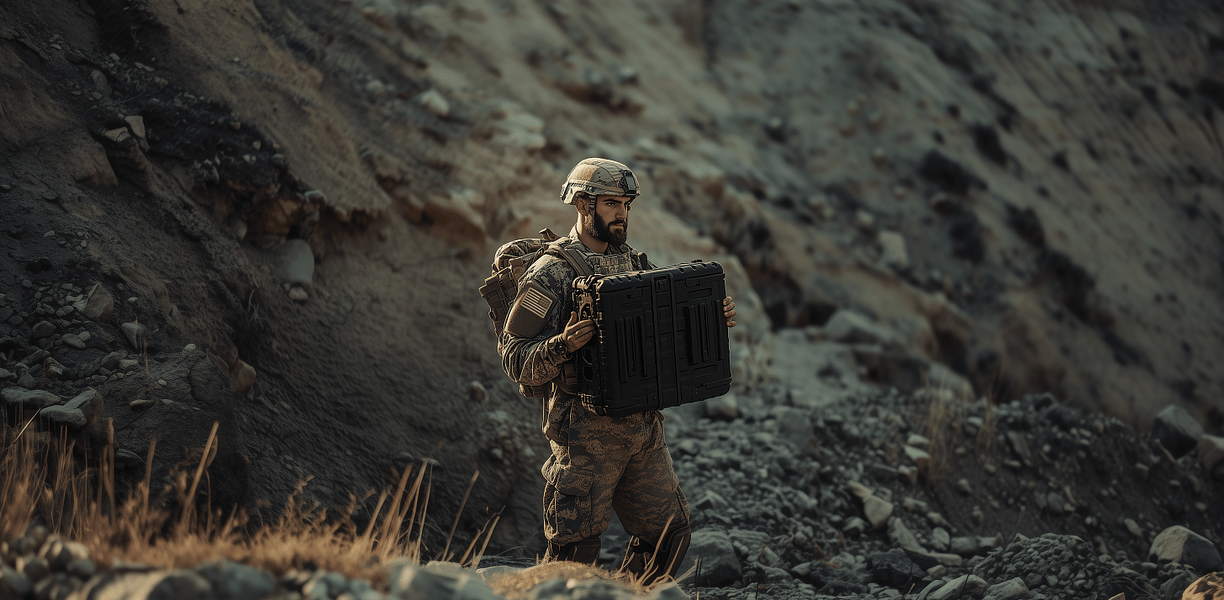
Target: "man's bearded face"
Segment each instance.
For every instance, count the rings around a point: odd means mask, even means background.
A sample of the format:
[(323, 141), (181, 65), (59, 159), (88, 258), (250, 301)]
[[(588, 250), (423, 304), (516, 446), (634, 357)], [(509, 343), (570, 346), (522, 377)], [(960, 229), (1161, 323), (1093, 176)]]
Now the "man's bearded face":
[(597, 202), (596, 209), (592, 214), (588, 214), (586, 220), (586, 233), (598, 240), (616, 246), (626, 243), (628, 230), (627, 215), (617, 218), (613, 212), (611, 218), (616, 219), (609, 224), (601, 214), (603, 207)]

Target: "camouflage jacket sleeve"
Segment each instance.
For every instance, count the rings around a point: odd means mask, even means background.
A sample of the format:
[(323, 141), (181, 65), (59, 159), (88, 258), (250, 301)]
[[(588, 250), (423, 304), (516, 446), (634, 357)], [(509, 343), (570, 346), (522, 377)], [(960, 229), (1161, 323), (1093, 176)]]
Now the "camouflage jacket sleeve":
[(557, 300), (547, 312), (542, 330), (533, 337), (520, 337), (506, 331), (499, 342), (503, 370), (511, 379), (521, 384), (535, 386), (546, 384), (557, 377), (571, 356), (562, 350), (558, 350), (558, 341), (572, 309), (571, 289), (574, 276), (572, 270), (565, 261), (551, 256), (545, 256), (533, 264), (524, 276), (520, 286), (520, 290), (529, 282), (534, 281), (558, 296)]

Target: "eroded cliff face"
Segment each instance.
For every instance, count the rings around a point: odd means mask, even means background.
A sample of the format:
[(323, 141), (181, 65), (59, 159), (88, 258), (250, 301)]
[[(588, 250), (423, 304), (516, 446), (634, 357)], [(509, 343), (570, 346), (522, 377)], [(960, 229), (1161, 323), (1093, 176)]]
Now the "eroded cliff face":
[[(300, 478), (314, 476), (306, 495), (334, 507), (382, 483), (395, 462), (436, 458), (440, 505), (454, 506), (473, 468), (482, 472), (473, 507), (506, 510), (497, 536), (509, 548), (535, 532), (539, 464), (546, 449), (534, 428), (538, 410), (501, 373), (484, 305), (475, 293), (497, 244), (549, 227), (566, 231), (574, 216), (555, 196), (566, 171), (582, 157), (607, 156), (630, 164), (646, 187), (631, 218), (631, 242), (661, 264), (699, 257), (723, 261), (743, 316), (736, 334), (738, 381), (746, 385), (768, 378), (773, 329), (806, 326), (814, 339), (839, 309), (865, 314), (880, 328), (857, 357), (867, 376), (888, 384), (941, 386), (1003, 401), (1044, 390), (1143, 425), (1164, 405), (1179, 403), (1216, 429), (1224, 403), (1224, 311), (1224, 152), (1222, 148), (1224, 13), (1210, 2), (1096, 4), (949, 2), (461, 2), (97, 1), (43, 3), (19, 0), (0, 6), (0, 179), (4, 212), (2, 301), (16, 313), (42, 302), (43, 286), (103, 282), (118, 298), (115, 322), (144, 322), (168, 362), (185, 343), (197, 343), (242, 392), (232, 403), (252, 486), (244, 501), (282, 501)], [(132, 429), (134, 448), (156, 434), (158, 420), (183, 417), (151, 413)], [(33, 319), (18, 316), (0, 334), (30, 345)], [(98, 341), (74, 361), (91, 362), (116, 349)], [(70, 231), (87, 245), (44, 236), (44, 230)]]

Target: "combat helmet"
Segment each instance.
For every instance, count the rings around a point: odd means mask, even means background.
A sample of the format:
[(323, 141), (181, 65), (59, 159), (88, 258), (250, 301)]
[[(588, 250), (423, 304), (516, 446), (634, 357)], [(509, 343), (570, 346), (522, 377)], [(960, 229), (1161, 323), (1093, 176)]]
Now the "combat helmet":
[(588, 158), (579, 162), (571, 171), (562, 187), (560, 197), (565, 204), (573, 204), (576, 194), (583, 193), (593, 196), (603, 195), (624, 196), (634, 198), (639, 195), (639, 188), (637, 179), (633, 172), (624, 164), (606, 158)]

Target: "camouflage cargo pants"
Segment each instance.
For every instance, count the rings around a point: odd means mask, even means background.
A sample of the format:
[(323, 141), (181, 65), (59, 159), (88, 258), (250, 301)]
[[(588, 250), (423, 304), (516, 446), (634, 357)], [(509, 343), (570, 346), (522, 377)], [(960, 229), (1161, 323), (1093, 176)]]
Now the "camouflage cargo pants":
[(573, 397), (564, 407), (555, 405), (549, 435), (552, 454), (541, 469), (547, 483), (543, 499), (545, 536), (554, 544), (563, 545), (601, 534), (606, 531), (613, 508), (629, 534), (653, 543), (663, 532), (689, 523), (689, 507), (678, 481), (665, 441), (661, 415), (657, 410), (618, 419), (598, 416)]

